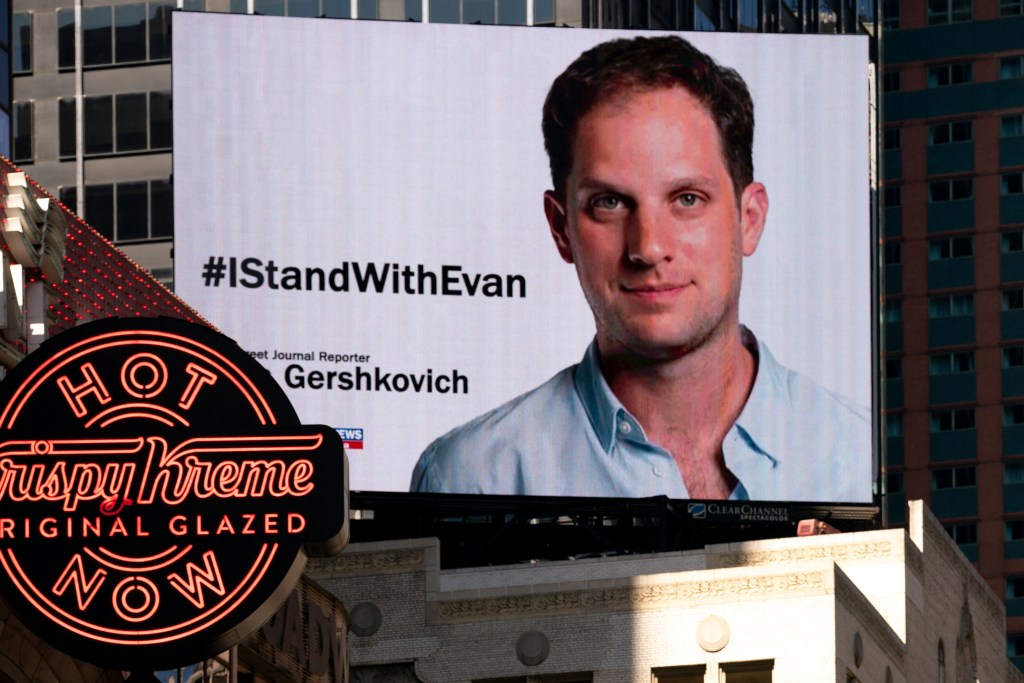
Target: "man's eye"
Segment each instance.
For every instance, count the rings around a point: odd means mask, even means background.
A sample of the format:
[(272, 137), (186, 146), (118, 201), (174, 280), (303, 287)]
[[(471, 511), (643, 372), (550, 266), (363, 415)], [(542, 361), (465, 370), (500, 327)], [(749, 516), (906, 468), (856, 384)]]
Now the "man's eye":
[(609, 195), (605, 195), (594, 198), (591, 202), (591, 207), (596, 210), (611, 211), (620, 209), (624, 205), (621, 199), (615, 196)]
[(697, 194), (689, 193), (683, 193), (676, 199), (680, 204), (685, 207), (691, 207), (695, 206), (699, 203), (700, 199)]

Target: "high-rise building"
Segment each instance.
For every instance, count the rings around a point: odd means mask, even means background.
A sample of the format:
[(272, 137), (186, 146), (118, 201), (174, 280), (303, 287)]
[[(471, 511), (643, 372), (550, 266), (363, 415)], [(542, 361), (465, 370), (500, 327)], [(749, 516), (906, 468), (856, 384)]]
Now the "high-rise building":
[(910, 0), (883, 3), (882, 132), (885, 296), (882, 314), (885, 322), (885, 431), (888, 443), (888, 512), (890, 523), (902, 523), (905, 498), (923, 498), (997, 593), (1006, 597), (1010, 656), (1024, 665), (1024, 275), (1024, 4), (1021, 0)]
[[(857, 33), (872, 25), (874, 0), (780, 0), (768, 3), (740, 0), (92, 0), (76, 5), (75, 0), (15, 0), (13, 10), (14, 135), (12, 160), (165, 283), (170, 283), (173, 248), (171, 94), (171, 10), (247, 13), (311, 17), (551, 26), (830, 33)], [(0, 98), (0, 116), (8, 103)]]

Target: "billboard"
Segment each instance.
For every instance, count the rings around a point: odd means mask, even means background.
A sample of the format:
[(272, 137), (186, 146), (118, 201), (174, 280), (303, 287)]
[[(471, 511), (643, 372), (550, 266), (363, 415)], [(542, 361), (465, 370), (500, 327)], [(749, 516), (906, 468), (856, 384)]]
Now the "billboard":
[[(257, 358), (284, 387), (302, 420), (334, 425), (347, 443), (353, 491), (432, 490), (505, 494), (712, 497), (869, 503), (872, 493), (872, 251), (870, 234), (867, 38), (698, 33), (683, 37), (746, 80), (755, 107), (754, 176), (765, 191), (751, 206), (768, 209), (756, 248), (743, 261), (739, 313), (747, 355), (715, 371), (738, 379), (725, 387), (677, 390), (668, 413), (710, 416), (698, 438), (675, 434), (609, 377), (608, 354), (584, 354), (604, 324), (597, 284), (589, 283), (597, 319), (584, 294), (572, 261), (581, 241), (557, 247), (545, 192), (553, 187), (540, 126), (542, 107), (553, 80), (584, 51), (602, 42), (635, 34), (615, 31), (452, 25), (176, 13), (174, 68), (175, 285), (177, 293)], [(726, 466), (718, 487), (705, 488), (685, 473), (689, 444)], [(642, 308), (659, 308), (671, 294), (657, 288), (630, 293)], [(723, 272), (705, 255), (682, 250), (713, 279)], [(688, 210), (708, 200), (701, 189), (682, 195)], [(538, 387), (545, 387), (497, 413), (488, 411)], [(433, 440), (486, 413), (490, 414), (439, 443)], [(602, 197), (601, 211), (625, 205)]]

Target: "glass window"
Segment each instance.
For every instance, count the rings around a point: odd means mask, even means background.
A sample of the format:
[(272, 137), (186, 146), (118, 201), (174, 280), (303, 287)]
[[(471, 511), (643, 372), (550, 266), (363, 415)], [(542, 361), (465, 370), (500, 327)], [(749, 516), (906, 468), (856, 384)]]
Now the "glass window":
[(85, 188), (85, 218), (87, 222), (104, 236), (112, 240), (114, 236), (114, 186), (110, 184), (103, 185), (90, 185)]
[(886, 208), (901, 206), (901, 186), (886, 186), (883, 190), (883, 203)]
[(545, 25), (554, 25), (554, 0), (535, 0), (534, 7), (534, 24), (538, 26)]
[(884, 319), (886, 323), (902, 322), (902, 304), (901, 300), (895, 299), (890, 299), (885, 301)]
[(357, 6), (358, 18), (363, 19), (378, 19), (378, 11), (377, 0), (357, 0)]
[(526, 23), (526, 2), (523, 0), (498, 0), (498, 23), (505, 25), (522, 25)]
[(25, 162), (33, 160), (33, 104), (29, 102), (15, 102), (13, 109), (13, 140), (12, 159), (16, 162)]
[(942, 318), (969, 315), (974, 314), (974, 299), (972, 293), (931, 297), (929, 300), (929, 318)]
[(1015, 253), (1024, 251), (1024, 231), (1018, 230), (1001, 233), (1001, 253)]
[(462, 0), (463, 4), (463, 23), (470, 24), (495, 24), (494, 5), (493, 0)]
[(145, 150), (147, 146), (147, 95), (143, 93), (117, 95), (115, 100), (116, 110), (116, 151), (123, 152)]
[(971, 20), (971, 0), (928, 0), (927, 10), (928, 24), (933, 25), (962, 22)]
[(974, 409), (968, 408), (962, 409), (952, 409), (932, 412), (930, 425), (932, 433), (952, 431), (970, 430), (975, 428), (975, 414)]
[(927, 73), (927, 84), (929, 88), (969, 83), (973, 80), (972, 63), (958, 63), (956, 64), (948, 64), (929, 67)]
[(111, 96), (95, 96), (84, 98), (84, 148), (85, 154), (105, 154), (113, 151), (113, 102)]
[(938, 181), (929, 183), (929, 201), (935, 203), (940, 202), (969, 199), (973, 197), (973, 179), (969, 178)]
[(289, 17), (302, 17), (313, 18), (319, 16), (320, 12), (319, 4), (319, 0), (288, 0), (287, 5), (287, 12)]
[(928, 144), (933, 145), (971, 141), (973, 136), (973, 127), (971, 121), (957, 121), (934, 124), (929, 126)]
[(652, 671), (652, 679), (653, 683), (704, 683), (706, 667), (702, 666), (695, 666), (691, 667), (676, 667), (660, 669), (656, 669)]
[(883, 75), (883, 92), (895, 92), (901, 90), (901, 72), (893, 70), (888, 70)]
[(1006, 311), (1011, 311), (1024, 309), (1024, 289), (1020, 288), (1010, 288), (1002, 291), (1001, 300), (1001, 310)]
[(974, 466), (961, 466), (956, 467), (937, 469), (932, 471), (932, 489), (937, 490), (972, 487), (976, 486), (976, 470)]
[(76, 151), (75, 101), (71, 99), (61, 99), (58, 106), (59, 120), (59, 156), (63, 158), (75, 157)]
[(254, 0), (254, 12), (259, 15), (276, 16), (286, 16), (286, 11), (285, 0)]
[(1015, 462), (1008, 462), (1004, 464), (1004, 484), (1015, 484), (1024, 483), (1024, 461), (1019, 461)]
[(1018, 172), (1001, 175), (1001, 180), (1000, 193), (1004, 196), (1020, 194), (1024, 193), (1024, 173)]
[(1024, 135), (1024, 113), (1013, 114), (1001, 117), (1000, 137), (1015, 137)]
[(968, 523), (966, 524), (958, 524), (944, 525), (944, 528), (958, 545), (971, 544), (977, 543), (977, 525), (974, 523)]
[(902, 493), (904, 489), (904, 472), (889, 472), (886, 477), (887, 493), (892, 494)]
[(900, 28), (900, 4), (899, 0), (882, 0), (882, 23), (883, 29), (894, 30)]
[(83, 59), (86, 66), (110, 65), (113, 60), (112, 8), (108, 6), (101, 7), (90, 7), (82, 9), (84, 41)]
[[(173, 206), (171, 181), (167, 180), (137, 181), (108, 185), (86, 185), (86, 220), (110, 240), (120, 243), (173, 237)], [(75, 187), (65, 187), (61, 189), (61, 200), (74, 209)]]
[(887, 358), (885, 362), (885, 378), (888, 380), (898, 379), (902, 378), (903, 363), (901, 358), (897, 357), (895, 358)]
[(61, 203), (70, 208), (74, 212), (78, 213), (77, 202), (77, 191), (75, 186), (65, 186), (60, 188), (59, 193), (59, 198)]
[(904, 430), (903, 415), (900, 413), (891, 413), (886, 415), (886, 437), (900, 437), (904, 436)]
[(1001, 17), (1014, 16), (1019, 16), (1024, 14), (1024, 0), (1000, 0), (999, 5), (999, 14)]
[(172, 147), (172, 129), (171, 96), (170, 91), (154, 91), (149, 94), (150, 149), (166, 149)]
[(889, 242), (884, 244), (884, 265), (897, 265), (901, 263), (902, 259), (902, 244), (899, 242)]
[(1006, 589), (1005, 592), (1005, 599), (1012, 599), (1024, 597), (1024, 576), (1018, 576), (1014, 577), (1006, 577), (1005, 582)]
[(929, 374), (933, 376), (968, 373), (975, 371), (975, 356), (973, 351), (959, 351), (953, 352), (934, 354), (930, 356), (929, 367)]
[(1024, 55), (1001, 58), (999, 64), (999, 79), (1010, 79), (1021, 78), (1024, 74)]
[[(162, 60), (171, 58), (171, 37), (170, 30), (171, 14), (175, 4), (168, 2), (150, 2), (149, 7), (149, 21), (148, 30), (149, 42), (148, 55), (150, 60)], [(197, 6), (186, 6), (185, 9), (196, 11), (201, 11), (203, 3), (199, 2)]]
[(973, 238), (969, 236), (962, 236), (929, 241), (929, 248), (928, 255), (929, 261), (945, 260), (953, 258), (969, 257), (973, 255)]
[(16, 13), (13, 15), (12, 36), (13, 47), (12, 52), (13, 63), (12, 68), (14, 73), (30, 73), (32, 69), (32, 13)]
[(57, 11), (58, 33), (58, 64), (59, 68), (73, 68), (75, 65), (75, 37), (74, 14), (73, 10), (62, 9)]
[[(324, 15), (331, 18), (350, 18), (350, 4), (349, 0), (322, 0)], [(422, 3), (418, 2), (420, 9), (422, 8)]]
[(151, 200), (150, 221), (152, 238), (173, 237), (173, 195), (171, 182), (162, 180), (153, 180), (151, 184)]
[(771, 683), (773, 675), (773, 661), (764, 661), (762, 662), (722, 663), (720, 667), (723, 683)]
[(437, 23), (460, 23), (460, 5), (459, 0), (431, 0), (429, 6), (430, 18), (430, 22)]
[(1016, 405), (1012, 405), (1004, 406), (1003, 414), (1003, 422), (1004, 426), (1018, 426), (1024, 424), (1024, 404), (1018, 404)]
[(883, 132), (883, 148), (886, 150), (900, 149), (900, 128), (886, 128)]
[(145, 4), (129, 4), (114, 6), (115, 36), (115, 62), (120, 63), (140, 62), (146, 60), (146, 9)]
[(148, 207), (148, 182), (143, 182), (118, 183), (116, 190), (117, 203), (116, 226), (116, 237), (118, 241), (133, 241), (147, 239), (149, 214)]
[(1004, 537), (1006, 541), (1017, 541), (1024, 540), (1024, 520), (1008, 520), (1005, 524), (1005, 535)]

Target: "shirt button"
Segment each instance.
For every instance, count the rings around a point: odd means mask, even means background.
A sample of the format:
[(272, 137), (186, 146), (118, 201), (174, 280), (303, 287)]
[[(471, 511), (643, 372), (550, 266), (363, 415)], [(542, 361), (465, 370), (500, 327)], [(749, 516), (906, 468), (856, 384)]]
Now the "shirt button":
[(632, 430), (631, 425), (625, 421), (621, 421), (618, 426), (620, 434), (626, 435), (630, 434)]

